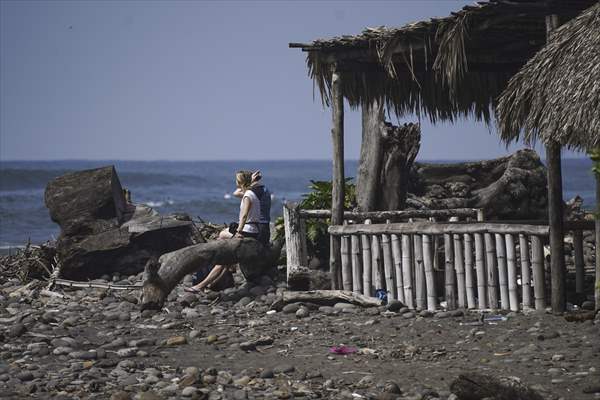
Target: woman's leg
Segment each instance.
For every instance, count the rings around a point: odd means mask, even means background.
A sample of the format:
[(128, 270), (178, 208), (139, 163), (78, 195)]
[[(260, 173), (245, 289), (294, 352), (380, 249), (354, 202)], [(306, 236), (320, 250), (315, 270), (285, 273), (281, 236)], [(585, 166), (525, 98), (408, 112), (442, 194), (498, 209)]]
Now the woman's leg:
[[(226, 270), (226, 266), (220, 265), (215, 265), (205, 279), (196, 285), (190, 288), (196, 290), (201, 290), (205, 288), (218, 281), (222, 277)], [(220, 232), (217, 240), (223, 240), (231, 238), (233, 235), (229, 232), (227, 227)]]

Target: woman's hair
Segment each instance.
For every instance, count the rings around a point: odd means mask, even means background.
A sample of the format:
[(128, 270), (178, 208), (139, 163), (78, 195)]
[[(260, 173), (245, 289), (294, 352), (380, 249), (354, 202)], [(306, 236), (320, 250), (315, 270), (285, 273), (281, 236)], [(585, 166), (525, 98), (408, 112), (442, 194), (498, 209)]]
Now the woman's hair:
[(236, 172), (236, 185), (243, 190), (247, 190), (252, 184), (252, 172), (243, 170), (241, 171)]

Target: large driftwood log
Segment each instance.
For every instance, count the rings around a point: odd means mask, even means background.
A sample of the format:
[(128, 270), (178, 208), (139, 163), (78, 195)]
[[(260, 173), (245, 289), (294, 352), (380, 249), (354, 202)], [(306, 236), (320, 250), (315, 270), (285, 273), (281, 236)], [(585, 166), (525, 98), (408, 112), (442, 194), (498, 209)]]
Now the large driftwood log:
[(322, 305), (328, 305), (330, 306), (340, 302), (345, 302), (365, 307), (381, 306), (384, 303), (379, 299), (363, 295), (352, 291), (336, 290), (315, 290), (313, 291), (290, 291), (284, 292), (282, 298), (276, 301), (271, 307), (272, 309), (281, 310), (285, 304), (300, 302), (312, 303)]
[(461, 400), (480, 400), (488, 398), (495, 400), (543, 400), (542, 396), (533, 390), (518, 382), (510, 379), (500, 379), (492, 376), (475, 373), (462, 374), (455, 380), (451, 383), (450, 390)]
[(142, 309), (160, 309), (169, 294), (184, 277), (204, 267), (217, 264), (222, 265), (229, 265), (240, 263), (240, 267), (248, 279), (261, 273), (274, 264), (281, 250), (281, 242), (270, 248), (266, 248), (259, 242), (252, 238), (220, 240), (189, 246), (173, 252), (162, 255), (158, 261), (154, 258), (150, 259), (146, 265), (141, 305)]

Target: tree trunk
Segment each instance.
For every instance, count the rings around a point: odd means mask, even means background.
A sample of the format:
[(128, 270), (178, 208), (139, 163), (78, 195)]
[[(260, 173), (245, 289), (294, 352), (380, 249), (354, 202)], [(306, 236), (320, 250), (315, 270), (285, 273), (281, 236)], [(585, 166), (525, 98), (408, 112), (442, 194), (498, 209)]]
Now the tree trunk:
[(245, 238), (239, 239), (218, 240), (186, 247), (176, 251), (162, 255), (158, 261), (154, 257), (146, 263), (141, 308), (144, 309), (161, 309), (168, 295), (185, 276), (209, 265), (229, 265), (240, 263), (240, 267), (246, 276), (260, 274), (274, 264), (279, 255), (282, 243), (277, 244), (270, 248), (266, 248), (259, 242), (253, 239)]
[(407, 192), (410, 170), (420, 147), (420, 126), (416, 124), (407, 124), (397, 127), (385, 122), (383, 104), (376, 101), (368, 105), (363, 105), (362, 114), (362, 125), (363, 129), (360, 159), (357, 174), (357, 198), (358, 208), (362, 211), (391, 210), (398, 210), (404, 208)]
[(384, 113), (383, 104), (377, 101), (370, 104), (363, 104), (362, 109), (362, 139), (359, 164), (357, 172), (357, 190), (356, 192), (358, 207), (361, 211), (373, 211), (377, 210), (378, 199), (377, 195), (380, 188), (379, 183), (383, 149), (382, 143), (384, 124)]

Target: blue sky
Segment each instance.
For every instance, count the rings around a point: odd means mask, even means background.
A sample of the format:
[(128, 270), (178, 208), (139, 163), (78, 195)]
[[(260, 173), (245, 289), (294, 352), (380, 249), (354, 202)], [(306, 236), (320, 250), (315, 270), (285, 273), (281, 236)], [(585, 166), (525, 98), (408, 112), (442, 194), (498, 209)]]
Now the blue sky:
[[(316, 38), (359, 33), (365, 26), (394, 26), (434, 16), (444, 16), (472, 1), (431, 1), (140, 1), (105, 1), (0, 1), (0, 159), (52, 160), (57, 159), (190, 160), (241, 159), (327, 159), (331, 157), (330, 113), (313, 94), (313, 86), (307, 75), (304, 54), (297, 49), (288, 49), (288, 42), (307, 42)], [(479, 159), (496, 157), (523, 147), (519, 145), (506, 148), (484, 124), (468, 120), (454, 124), (422, 125), (423, 138), (419, 159)], [(360, 112), (346, 112), (346, 159), (358, 159), (360, 143)], [(416, 120), (408, 117), (399, 122)]]

